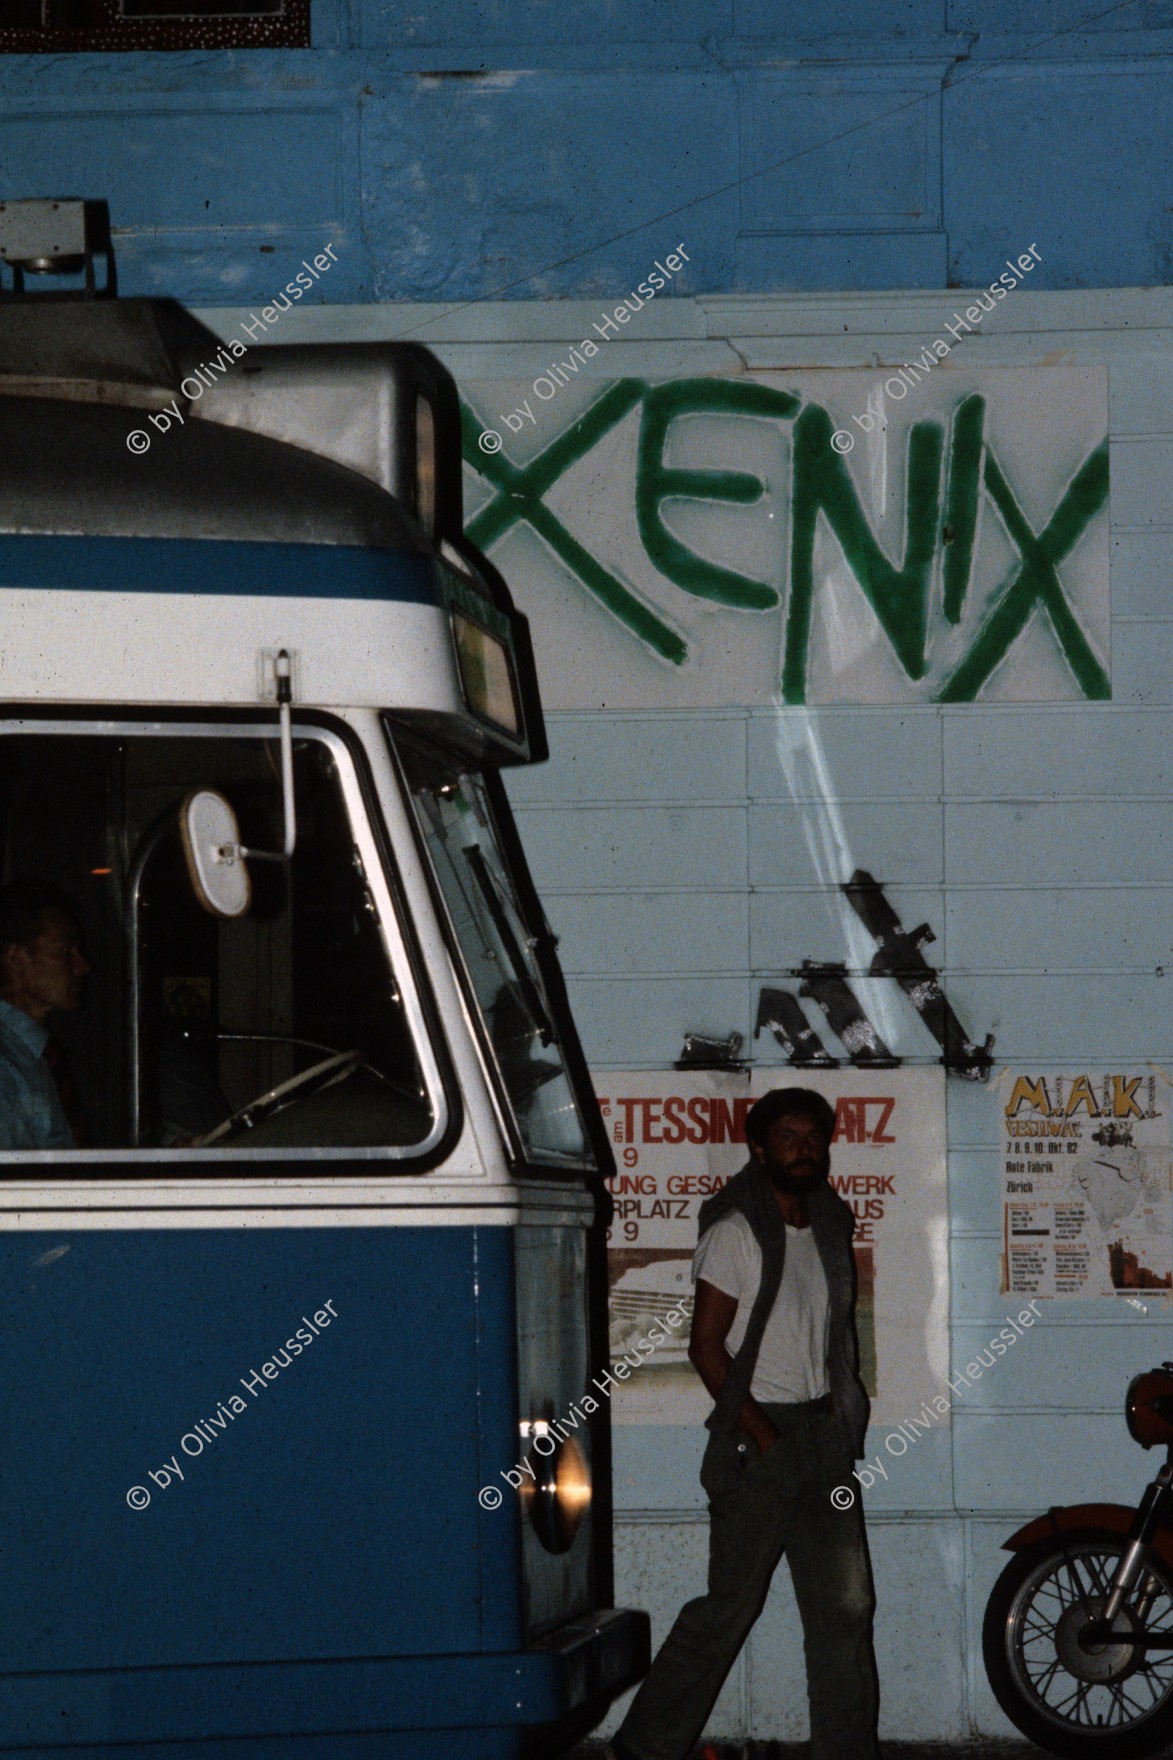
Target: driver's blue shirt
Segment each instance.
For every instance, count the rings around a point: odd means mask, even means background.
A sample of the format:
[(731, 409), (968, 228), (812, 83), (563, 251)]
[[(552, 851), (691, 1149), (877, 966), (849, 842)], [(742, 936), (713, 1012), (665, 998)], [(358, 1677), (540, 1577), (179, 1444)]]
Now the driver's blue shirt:
[(43, 1055), (49, 1036), (46, 1028), (21, 1010), (0, 999), (0, 1150), (74, 1148), (75, 1144), (51, 1071)]

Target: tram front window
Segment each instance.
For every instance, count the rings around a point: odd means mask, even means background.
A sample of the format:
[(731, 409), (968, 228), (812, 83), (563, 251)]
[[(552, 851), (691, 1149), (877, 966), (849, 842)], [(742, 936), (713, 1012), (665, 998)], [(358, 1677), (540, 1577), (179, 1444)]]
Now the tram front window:
[(405, 740), (403, 756), (418, 817), (447, 908), (449, 919), (482, 1017), (522, 1144), (530, 1159), (582, 1162), (592, 1159), (559, 1042), (555, 1012), (545, 988), (534, 941), (499, 834), (484, 778), (475, 772), (464, 772)]
[(194, 789), (213, 788), (232, 804), (247, 848), (280, 850), (283, 828), (279, 746), (271, 735), (191, 732), (160, 735), (156, 729), (112, 734), (14, 733), (0, 739), (0, 879), (45, 876), (76, 901), (89, 973), (78, 1012), (51, 1016), (47, 1024), (68, 1083), (70, 1125), (78, 1149), (122, 1148), (314, 1151), (369, 1149), (406, 1150), (430, 1137), (436, 1120), (401, 984), (395, 978), (406, 962), (372, 890), (373, 852), (355, 834), (361, 808), (341, 743), (325, 735), (294, 739), (297, 842), (290, 862), (250, 860), (251, 901), (245, 915), (228, 920), (203, 909), (189, 878), (179, 827), (180, 806)]

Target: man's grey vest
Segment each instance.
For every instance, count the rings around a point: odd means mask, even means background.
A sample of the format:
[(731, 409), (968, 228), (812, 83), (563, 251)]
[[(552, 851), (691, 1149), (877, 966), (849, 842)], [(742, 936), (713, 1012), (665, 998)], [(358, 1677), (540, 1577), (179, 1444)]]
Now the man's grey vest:
[[(735, 1210), (746, 1216), (762, 1254), (762, 1277), (744, 1339), (730, 1367), (707, 1425), (712, 1430), (736, 1430), (741, 1406), (750, 1390), (761, 1341), (781, 1284), (785, 1254), (785, 1227), (769, 1177), (754, 1158), (718, 1192), (704, 1202), (699, 1213), (699, 1239), (722, 1217)], [(854, 1324), (855, 1268), (851, 1244), (855, 1224), (851, 1209), (823, 1180), (808, 1197), (808, 1214), (829, 1292), (828, 1374), (834, 1410), (843, 1417), (857, 1459), (863, 1456), (870, 1401), (858, 1377), (858, 1346)]]

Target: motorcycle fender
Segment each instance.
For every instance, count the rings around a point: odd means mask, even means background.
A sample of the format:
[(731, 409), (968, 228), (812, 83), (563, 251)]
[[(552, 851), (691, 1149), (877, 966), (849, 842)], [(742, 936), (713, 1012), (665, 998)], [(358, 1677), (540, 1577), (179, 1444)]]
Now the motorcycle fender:
[[(1003, 1549), (1015, 1551), (1024, 1549), (1040, 1541), (1053, 1538), (1056, 1528), (1060, 1533), (1095, 1528), (1128, 1536), (1136, 1519), (1136, 1507), (1105, 1503), (1068, 1506), (1059, 1508), (1026, 1524), (1003, 1543)], [(1151, 1550), (1173, 1569), (1173, 1533), (1161, 1527), (1150, 1541)]]

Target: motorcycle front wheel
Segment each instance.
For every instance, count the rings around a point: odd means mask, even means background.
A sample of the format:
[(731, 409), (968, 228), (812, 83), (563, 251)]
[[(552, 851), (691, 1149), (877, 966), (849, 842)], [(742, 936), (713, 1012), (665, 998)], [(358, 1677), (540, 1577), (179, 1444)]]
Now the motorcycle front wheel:
[(983, 1630), (983, 1655), (989, 1683), (1003, 1711), (1030, 1741), (1068, 1760), (1138, 1760), (1173, 1740), (1173, 1650), (1149, 1650), (1130, 1640), (1140, 1632), (1173, 1631), (1173, 1572), (1153, 1556), (1142, 1569), (1106, 1643), (1086, 1643), (1080, 1636), (1090, 1620), (1102, 1617), (1115, 1571), (1129, 1542), (1118, 1534), (1089, 1527), (1048, 1538), (1016, 1554), (999, 1577), (988, 1603)]

